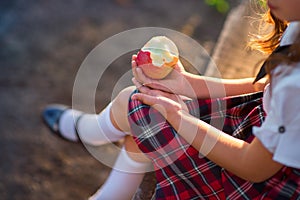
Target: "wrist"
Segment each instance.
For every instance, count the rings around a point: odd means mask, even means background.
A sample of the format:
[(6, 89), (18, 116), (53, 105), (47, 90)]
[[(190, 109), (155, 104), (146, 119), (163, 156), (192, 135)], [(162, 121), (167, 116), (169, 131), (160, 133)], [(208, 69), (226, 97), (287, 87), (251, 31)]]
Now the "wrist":
[(182, 89), (182, 93), (181, 95), (188, 97), (193, 99), (197, 97), (196, 91), (194, 87), (195, 80), (198, 79), (199, 79), (199, 75), (196, 75), (188, 72), (184, 72), (183, 74), (183, 78), (182, 82), (184, 83), (180, 84), (184, 87)]
[(178, 132), (179, 132), (182, 127), (182, 124), (185, 123), (186, 118), (190, 115), (187, 111), (182, 110), (178, 110), (174, 112), (169, 116), (171, 117), (168, 117), (168, 121), (174, 129)]

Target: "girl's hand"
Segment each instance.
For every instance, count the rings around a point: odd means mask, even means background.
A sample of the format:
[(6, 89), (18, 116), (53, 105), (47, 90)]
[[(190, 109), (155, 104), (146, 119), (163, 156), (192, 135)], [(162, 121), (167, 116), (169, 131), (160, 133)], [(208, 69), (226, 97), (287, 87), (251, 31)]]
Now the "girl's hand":
[(182, 112), (183, 113), (188, 113), (188, 109), (181, 96), (166, 92), (159, 90), (152, 89), (146, 86), (141, 85), (135, 78), (133, 78), (133, 82), (137, 87), (140, 92), (140, 93), (133, 94), (132, 99), (138, 100), (146, 104), (151, 106), (157, 110), (172, 124), (177, 123), (179, 124)]
[(183, 66), (179, 60), (172, 71), (166, 78), (158, 80), (155, 80), (148, 77), (144, 74), (141, 68), (137, 66), (136, 59), (136, 55), (132, 55), (132, 68), (133, 74), (136, 80), (144, 85), (150, 88), (167, 92), (181, 95), (185, 95), (186, 94), (186, 90), (191, 89), (192, 89), (189, 83), (186, 78), (186, 75), (189, 73), (185, 71), (185, 70)]

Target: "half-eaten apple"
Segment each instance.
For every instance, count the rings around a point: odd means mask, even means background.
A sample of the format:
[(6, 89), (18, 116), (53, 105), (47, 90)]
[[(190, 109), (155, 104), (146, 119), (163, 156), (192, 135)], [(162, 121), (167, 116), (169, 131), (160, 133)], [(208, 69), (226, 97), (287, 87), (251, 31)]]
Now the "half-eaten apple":
[(166, 77), (173, 69), (176, 63), (178, 62), (179, 56), (178, 50), (174, 42), (165, 36), (155, 36), (148, 41), (140, 50), (137, 55), (136, 62), (138, 66), (142, 69), (145, 75), (153, 79), (162, 79)]

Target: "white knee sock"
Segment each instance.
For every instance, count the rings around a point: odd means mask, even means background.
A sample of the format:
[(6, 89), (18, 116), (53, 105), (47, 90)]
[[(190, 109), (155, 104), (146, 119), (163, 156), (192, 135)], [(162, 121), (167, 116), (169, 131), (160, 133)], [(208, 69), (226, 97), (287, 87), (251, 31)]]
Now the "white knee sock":
[[(111, 121), (110, 116), (111, 103), (99, 114), (83, 114), (82, 112), (72, 109), (65, 112), (61, 117), (59, 123), (59, 129), (63, 136), (67, 139), (74, 141), (78, 140), (77, 133), (76, 135), (75, 125), (74, 121), (77, 122), (77, 131), (80, 137), (80, 140), (87, 144), (94, 145), (100, 145), (111, 142), (117, 141), (121, 139), (128, 134), (117, 129), (113, 125)], [(75, 120), (80, 116), (79, 121)]]
[(65, 111), (60, 118), (58, 123), (59, 127), (58, 128), (62, 136), (68, 140), (73, 141), (78, 141), (78, 138), (75, 129), (75, 123), (77, 119), (82, 113), (82, 112), (75, 110), (70, 109), (66, 111)]
[(80, 137), (82, 141), (88, 144), (93, 145), (100, 145), (111, 142), (117, 141), (123, 138), (128, 134), (115, 128), (111, 121), (110, 117), (111, 103), (98, 115), (92, 114), (85, 114), (78, 120), (77, 125), (77, 130)]
[(138, 188), (143, 179), (145, 172), (150, 169), (151, 165), (150, 163), (144, 163), (135, 161), (129, 157), (124, 147), (123, 147), (108, 178), (104, 184), (94, 195), (89, 198), (89, 200), (111, 200), (109, 199), (118, 200), (130, 200), (133, 196)]

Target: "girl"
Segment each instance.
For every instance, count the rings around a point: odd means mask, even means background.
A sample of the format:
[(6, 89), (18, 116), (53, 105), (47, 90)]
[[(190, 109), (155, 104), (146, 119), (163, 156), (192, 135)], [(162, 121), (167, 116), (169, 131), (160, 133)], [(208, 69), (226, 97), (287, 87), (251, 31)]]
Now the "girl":
[[(201, 76), (192, 75), (178, 67), (168, 79), (157, 81), (146, 78), (133, 59), (134, 82), (140, 93), (136, 92), (132, 95), (129, 105), (129, 119), (131, 130), (139, 147), (153, 162), (157, 178), (156, 199), (300, 199), (300, 113), (300, 81), (300, 17), (300, 0), (268, 0), (270, 10), (268, 14), (268, 22), (274, 23), (274, 32), (264, 38), (260, 38), (255, 45), (266, 52), (274, 51), (266, 61), (255, 81), (259, 80), (266, 72), (269, 76), (270, 83), (265, 86), (264, 93), (255, 93), (252, 84), (253, 79), (233, 80), (219, 80)], [(194, 91), (198, 100), (183, 101), (180, 95), (191, 97)], [(211, 97), (218, 97), (223, 86), (228, 97), (223, 98), (207, 99)], [(189, 83), (194, 90), (187, 90)], [(218, 128), (212, 126), (208, 123), (214, 123)], [(150, 109), (149, 105), (156, 109)]]
[[(44, 117), (51, 129), (64, 138), (99, 145), (108, 140), (116, 141), (126, 136), (131, 131), (138, 146), (152, 162), (155, 168), (157, 181), (156, 194), (156, 199), (298, 199), (300, 192), (300, 175), (299, 136), (297, 137), (300, 128), (297, 122), (300, 120), (300, 96), (298, 91), (300, 87), (298, 80), (300, 76), (299, 56), (300, 28), (299, 0), (288, 0), (284, 1), (275, 0), (267, 2), (270, 8), (269, 16), (275, 28), (273, 33), (270, 37), (260, 40), (256, 43), (264, 52), (272, 51), (280, 44), (281, 48), (277, 49), (267, 60), (261, 72), (267, 71), (271, 83), (266, 85), (265, 92), (261, 93), (265, 85), (261, 79), (252, 84), (254, 78), (227, 80), (194, 75), (187, 73), (179, 63), (167, 79), (158, 81), (152, 80), (144, 76), (141, 69), (135, 64), (135, 55), (132, 60), (133, 72), (135, 77), (134, 82), (140, 93), (134, 92), (128, 104), (127, 100), (134, 88), (128, 88), (122, 91), (110, 105), (99, 115), (88, 115), (69, 109), (61, 109), (57, 107), (48, 107), (44, 113)], [(121, 154), (120, 157), (126, 157), (124, 163), (129, 163), (130, 173), (122, 173), (122, 176), (112, 175), (107, 184), (94, 195), (94, 199), (122, 199), (122, 196), (116, 197), (108, 195), (117, 195), (122, 185), (130, 186), (125, 181), (135, 180), (135, 176), (126, 176), (134, 174), (135, 169), (145, 169), (146, 158)], [(128, 151), (139, 152), (127, 136), (124, 148)], [(197, 100), (182, 100), (182, 96), (193, 98), (196, 93)], [(73, 112), (75, 115), (76, 123), (73, 122)], [(227, 97), (223, 97), (223, 87)], [(285, 31), (288, 21), (290, 26)], [(116, 181), (121, 176), (123, 181)], [(191, 86), (194, 90), (186, 90)]]

